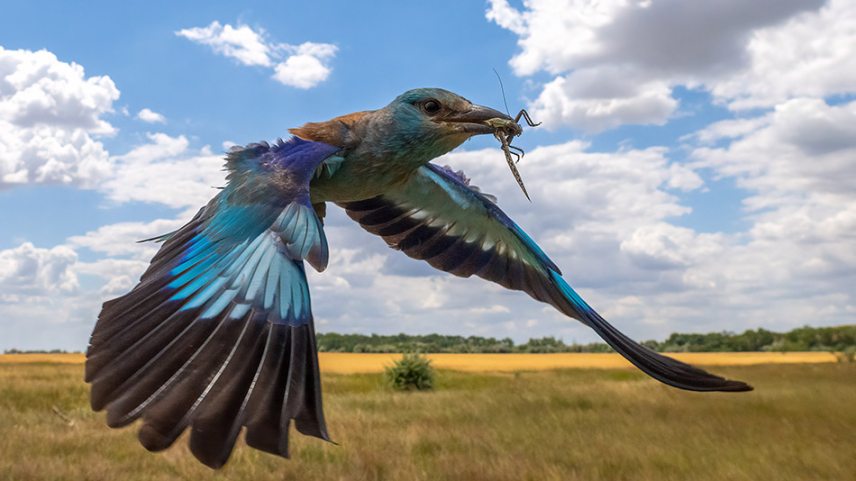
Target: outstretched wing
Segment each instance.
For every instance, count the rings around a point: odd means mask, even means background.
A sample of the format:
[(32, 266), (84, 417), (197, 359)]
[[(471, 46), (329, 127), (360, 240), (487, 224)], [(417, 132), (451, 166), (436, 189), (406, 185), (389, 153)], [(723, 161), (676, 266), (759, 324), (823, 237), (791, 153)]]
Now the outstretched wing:
[(744, 391), (752, 388), (741, 381), (728, 380), (650, 350), (630, 339), (607, 322), (574, 291), (561, 276), (560, 270), (528, 235), (484, 195), (469, 187), (465, 178), (449, 169), (428, 164), (419, 168), (411, 178), (397, 189), (371, 199), (340, 204), (364, 229), (383, 238), (387, 244), (413, 258), (427, 261), (433, 267), (463, 277), (476, 275), (511, 289), (522, 290), (537, 300), (549, 303), (565, 314), (590, 326), (612, 347), (640, 369), (662, 382), (683, 389), (701, 391)]
[(107, 423), (115, 428), (143, 418), (139, 439), (148, 450), (167, 449), (187, 427), (191, 427), (190, 446), (195, 457), (213, 468), (225, 464), (242, 427), (247, 426), (246, 441), (250, 446), (287, 457), (289, 423), (294, 420), (298, 431), (328, 440), (323, 415), (314, 331), (303, 258), (321, 271), (327, 264), (327, 245), (321, 225), (309, 202), (308, 183), (319, 163), (338, 149), (328, 145), (294, 139), (274, 145), (260, 144), (232, 151), (227, 157), (229, 184), (184, 227), (169, 236), (132, 292), (104, 304), (89, 344), (86, 366), (86, 381), (91, 383), (91, 403), (94, 410), (107, 409)]

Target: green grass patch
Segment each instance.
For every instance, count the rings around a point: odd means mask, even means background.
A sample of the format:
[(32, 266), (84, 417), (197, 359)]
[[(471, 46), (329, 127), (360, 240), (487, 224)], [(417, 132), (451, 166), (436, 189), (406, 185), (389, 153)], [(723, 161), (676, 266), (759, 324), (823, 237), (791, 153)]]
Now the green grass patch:
[(856, 478), (856, 363), (814, 365), (776, 365), (718, 368), (716, 373), (750, 382), (757, 389), (749, 393), (692, 393), (669, 388), (630, 370), (567, 370), (497, 374), (473, 374), (439, 370), (433, 391), (401, 393), (388, 388), (382, 374), (322, 375), (329, 432), (338, 445), (292, 433), (292, 459), (285, 460), (238, 445), (227, 467), (215, 473), (196, 462), (186, 448), (186, 436), (164, 453), (150, 454), (137, 443), (135, 427), (114, 431), (105, 426), (103, 414), (90, 413), (81, 365), (0, 365), (0, 480), (116, 480), (143, 481), (183, 479), (260, 480), (624, 480), (839, 480)]

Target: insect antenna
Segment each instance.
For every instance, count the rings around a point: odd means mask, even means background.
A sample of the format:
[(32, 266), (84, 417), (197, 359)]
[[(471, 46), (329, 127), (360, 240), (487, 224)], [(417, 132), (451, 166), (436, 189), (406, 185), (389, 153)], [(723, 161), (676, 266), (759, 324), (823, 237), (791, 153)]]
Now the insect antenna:
[[(505, 92), (504, 91), (504, 87), (500, 76), (495, 68), (492, 69), (496, 76), (498, 80), (500, 87), (504, 105), (507, 114), (510, 118), (510, 114), (506, 100)], [(515, 120), (515, 123), (517, 123), (517, 120)], [(519, 120), (519, 115), (518, 118)]]

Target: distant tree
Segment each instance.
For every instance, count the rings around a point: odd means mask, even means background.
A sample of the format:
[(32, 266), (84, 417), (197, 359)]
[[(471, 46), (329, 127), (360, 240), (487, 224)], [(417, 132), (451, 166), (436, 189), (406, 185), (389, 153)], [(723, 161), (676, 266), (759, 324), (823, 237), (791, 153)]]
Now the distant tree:
[[(439, 353), (504, 353), (513, 352), (536, 353), (577, 352), (612, 352), (611, 348), (604, 343), (566, 344), (560, 339), (551, 336), (529, 339), (526, 343), (515, 345), (511, 338), (498, 339), (489, 337), (430, 334), (426, 335), (409, 335), (401, 333), (395, 335), (319, 333), (317, 337), (318, 350), (330, 352), (370, 352), (381, 353), (404, 352)], [(697, 333), (674, 333), (662, 342), (654, 340), (643, 341), (643, 345), (656, 351), (667, 352), (717, 352), (732, 351), (741, 352), (764, 351), (824, 351), (843, 352), (849, 347), (856, 347), (856, 325), (817, 328), (805, 326), (782, 334), (763, 329), (747, 330), (740, 334), (725, 331), (705, 334)]]

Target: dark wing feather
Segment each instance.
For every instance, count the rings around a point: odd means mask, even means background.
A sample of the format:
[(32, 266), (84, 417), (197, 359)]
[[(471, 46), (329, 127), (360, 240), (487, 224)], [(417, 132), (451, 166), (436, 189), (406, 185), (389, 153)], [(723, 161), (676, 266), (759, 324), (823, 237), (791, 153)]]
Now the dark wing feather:
[(744, 391), (752, 388), (741, 381), (728, 380), (654, 352), (635, 342), (613, 327), (583, 300), (564, 280), (559, 269), (527, 234), (516, 224), (489, 198), (468, 186), (463, 177), (449, 169), (429, 164), (419, 168), (407, 182), (397, 189), (367, 200), (341, 203), (347, 214), (369, 232), (380, 236), (392, 247), (413, 258), (424, 260), (436, 268), (463, 277), (476, 275), (511, 289), (524, 291), (537, 300), (551, 304), (566, 315), (579, 320), (592, 328), (613, 348), (642, 370), (662, 382), (683, 389), (701, 391)]
[[(87, 354), (86, 381), (91, 383), (91, 403), (94, 410), (107, 409), (107, 423), (114, 428), (143, 419), (138, 439), (151, 451), (165, 450), (189, 427), (191, 452), (207, 466), (220, 467), (227, 461), (242, 427), (247, 427), (246, 439), (250, 445), (281, 456), (288, 456), (288, 431), (292, 420), (301, 432), (328, 440), (323, 414), (312, 316), (303, 258), (320, 270), (327, 265), (327, 247), (321, 224), (308, 200), (308, 180), (319, 162), (333, 149), (298, 140), (265, 148), (257, 146), (230, 154), (230, 184), (183, 228), (168, 236), (136, 287), (126, 295), (105, 303), (91, 338)], [(281, 192), (278, 185), (299, 185), (301, 178), (307, 188)]]

